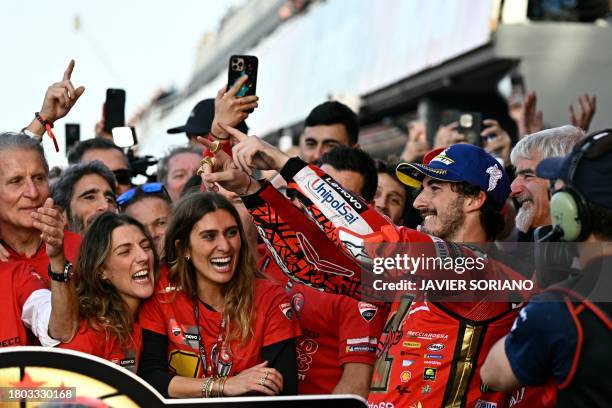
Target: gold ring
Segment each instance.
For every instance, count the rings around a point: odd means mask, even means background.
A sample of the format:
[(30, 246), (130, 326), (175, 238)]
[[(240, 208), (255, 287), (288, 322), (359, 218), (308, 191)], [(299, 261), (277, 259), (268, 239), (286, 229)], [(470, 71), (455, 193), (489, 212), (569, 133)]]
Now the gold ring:
[(267, 377), (261, 377), (260, 380), (260, 385), (265, 386), (266, 378)]
[(215, 160), (214, 157), (212, 157), (206, 156), (208, 157), (204, 157), (201, 161), (201, 166), (203, 166), (207, 164), (213, 167), (214, 165)]
[(219, 151), (221, 147), (221, 144), (219, 140), (214, 140), (216, 141), (212, 142), (212, 147), (210, 148), (210, 152), (214, 154), (215, 153)]

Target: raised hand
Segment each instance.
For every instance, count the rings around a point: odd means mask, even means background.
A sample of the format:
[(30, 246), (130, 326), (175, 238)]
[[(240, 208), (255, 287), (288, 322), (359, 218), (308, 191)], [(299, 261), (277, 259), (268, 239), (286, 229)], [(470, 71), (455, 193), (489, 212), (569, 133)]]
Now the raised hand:
[(249, 111), (258, 107), (258, 102), (259, 98), (255, 96), (236, 97), (237, 93), (245, 82), (249, 78), (245, 75), (238, 79), (234, 85), (226, 92), (224, 87), (219, 90), (215, 99), (215, 113), (211, 129), (214, 135), (221, 139), (226, 138), (227, 134), (223, 128), (218, 125), (220, 123), (235, 127), (249, 116)]
[(75, 65), (75, 61), (71, 59), (64, 73), (61, 81), (53, 84), (48, 88), (40, 112), (41, 116), (49, 122), (53, 122), (67, 115), (67, 114), (86, 89), (82, 86), (75, 89), (71, 81), (71, 76)]
[(33, 226), (37, 229), (41, 231), (41, 237), (46, 246), (46, 252), (51, 261), (54, 259), (62, 259), (61, 264), (63, 264), (63, 260), (64, 254), (63, 250), (64, 230), (64, 225), (62, 215), (60, 211), (54, 207), (54, 201), (48, 197), (44, 204), (31, 214), (34, 220)]
[(224, 388), (224, 396), (235, 396), (255, 393), (267, 395), (271, 396), (279, 394), (283, 388), (283, 377), (276, 369), (267, 367), (268, 362), (266, 361), (243, 371), (238, 375), (228, 378)]
[(198, 172), (201, 176), (202, 181), (208, 191), (218, 191), (217, 184), (227, 190), (240, 195), (246, 195), (252, 192), (248, 189), (254, 184), (258, 184), (251, 179), (248, 174), (238, 169), (228, 154), (216, 146), (214, 142), (202, 137), (198, 137), (197, 141), (214, 154), (214, 157), (208, 157), (203, 159), (202, 164)]
[(537, 97), (534, 91), (528, 93), (523, 102), (519, 116), (518, 125), (519, 139), (527, 135), (538, 132), (542, 129), (543, 117), (541, 111), (537, 110)]
[(408, 162), (412, 162), (425, 155), (430, 149), (426, 131), (425, 123), (421, 121), (412, 121), (409, 125), (408, 139), (401, 155), (401, 159)]
[(232, 154), (233, 160), (237, 168), (250, 175), (252, 174), (252, 169), (267, 170), (275, 170), (279, 171), (289, 159), (287, 155), (275, 147), (256, 136), (248, 136), (234, 128), (220, 124), (236, 143), (232, 149)]
[(569, 116), (569, 120), (572, 125), (580, 128), (587, 132), (590, 126), (590, 124), (596, 111), (596, 95), (590, 96), (586, 93), (578, 96), (578, 104), (580, 107), (580, 113), (576, 115), (573, 104), (570, 104), (568, 108)]
[(496, 120), (492, 119), (486, 119), (482, 121), (486, 127), (481, 131), (482, 144), (485, 151), (499, 155), (504, 161), (506, 165), (510, 163), (511, 139), (507, 132), (502, 128)]
[(442, 147), (446, 148), (454, 144), (460, 143), (466, 141), (465, 136), (457, 131), (459, 123), (455, 121), (444, 126), (440, 126), (435, 136), (434, 141), (434, 149)]

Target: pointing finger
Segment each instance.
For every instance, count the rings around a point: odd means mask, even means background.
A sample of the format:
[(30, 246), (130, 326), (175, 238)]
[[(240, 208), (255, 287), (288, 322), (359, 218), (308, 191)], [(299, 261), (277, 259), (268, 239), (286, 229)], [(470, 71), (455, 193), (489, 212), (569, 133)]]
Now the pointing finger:
[(197, 139), (198, 142), (210, 150), (213, 146), (213, 142), (209, 141), (208, 139), (201, 136), (198, 136)]
[(66, 70), (65, 71), (63, 76), (63, 80), (70, 80), (73, 69), (75, 65), (75, 61), (72, 59), (71, 59)]
[(230, 126), (219, 123), (223, 130), (230, 134), (230, 135), (235, 137), (238, 142), (242, 142), (246, 140), (247, 140), (248, 136), (242, 132)]

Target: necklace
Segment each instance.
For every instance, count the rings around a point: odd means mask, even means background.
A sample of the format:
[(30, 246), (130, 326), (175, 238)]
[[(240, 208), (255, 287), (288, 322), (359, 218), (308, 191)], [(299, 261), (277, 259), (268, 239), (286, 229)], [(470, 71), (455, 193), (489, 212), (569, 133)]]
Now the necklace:
[(228, 374), (221, 373), (219, 369), (219, 355), (225, 356), (227, 353), (224, 340), (225, 324), (225, 314), (222, 313), (216, 344), (211, 351), (210, 362), (209, 361), (204, 340), (200, 330), (199, 319), (199, 301), (196, 296), (192, 299), (193, 303), (195, 321), (198, 338), (200, 356), (203, 366), (203, 371), (206, 376), (214, 375), (217, 376), (227, 375)]

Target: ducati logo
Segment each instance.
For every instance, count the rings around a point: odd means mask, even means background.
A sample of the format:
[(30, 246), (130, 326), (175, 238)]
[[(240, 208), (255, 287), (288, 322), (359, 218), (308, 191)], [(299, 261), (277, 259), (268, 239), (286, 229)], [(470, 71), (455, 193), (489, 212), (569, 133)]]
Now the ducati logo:
[(358, 305), (359, 310), (360, 314), (365, 321), (369, 322), (373, 319), (377, 312), (377, 307), (369, 303), (363, 302), (359, 302)]
[(281, 311), (287, 318), (287, 319), (292, 320), (293, 314), (291, 306), (291, 304), (286, 302), (281, 304), (280, 303), (279, 307)]

